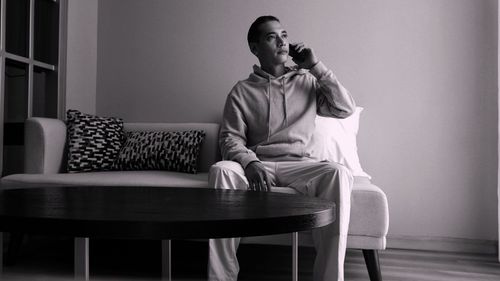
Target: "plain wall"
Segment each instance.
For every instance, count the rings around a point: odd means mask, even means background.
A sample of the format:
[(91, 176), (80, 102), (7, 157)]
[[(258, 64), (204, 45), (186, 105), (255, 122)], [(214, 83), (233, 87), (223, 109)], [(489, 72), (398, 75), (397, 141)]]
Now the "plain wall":
[(312, 46), (322, 61), (331, 68), (350, 91), (359, 105), (364, 107), (358, 139), (361, 162), (366, 172), (372, 175), (374, 183), (382, 187), (388, 197), (390, 208), (390, 236), (444, 237), (497, 240), (497, 25), (498, 5), (496, 0), (341, 0), (293, 1), (175, 0), (166, 1), (100, 0), (99, 5), (97, 80), (97, 114), (123, 117), (127, 121), (219, 121), (226, 95), (237, 80), (246, 78), (257, 60), (248, 50), (246, 36), (249, 25), (258, 16), (270, 13), (280, 18), (294, 41), (303, 41)]
[(67, 44), (66, 87), (66, 93), (65, 97), (66, 105), (66, 109), (76, 109), (93, 115), (96, 111), (97, 46), (98, 24), (98, 0), (68, 0)]

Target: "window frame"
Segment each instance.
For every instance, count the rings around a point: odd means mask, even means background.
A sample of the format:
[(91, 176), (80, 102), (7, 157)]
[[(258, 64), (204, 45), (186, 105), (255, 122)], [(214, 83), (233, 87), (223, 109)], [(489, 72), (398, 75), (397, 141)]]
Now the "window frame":
[(43, 69), (47, 71), (55, 71), (57, 75), (57, 118), (62, 119), (65, 111), (66, 92), (66, 65), (67, 43), (67, 24), (68, 0), (48, 0), (59, 4), (59, 18), (58, 41), (58, 59), (57, 64), (50, 64), (35, 59), (35, 1), (43, 1), (41, 0), (29, 0), (28, 47), (28, 56), (26, 57), (7, 52), (6, 47), (6, 6), (7, 0), (0, 0), (0, 9), (1, 13), (0, 28), (0, 106), (1, 110), (0, 119), (0, 169), (3, 175), (4, 131), (4, 127), (5, 91), (5, 81), (6, 59), (22, 63), (28, 65), (28, 83), (27, 116), (29, 118), (33, 116), (34, 80), (35, 67)]

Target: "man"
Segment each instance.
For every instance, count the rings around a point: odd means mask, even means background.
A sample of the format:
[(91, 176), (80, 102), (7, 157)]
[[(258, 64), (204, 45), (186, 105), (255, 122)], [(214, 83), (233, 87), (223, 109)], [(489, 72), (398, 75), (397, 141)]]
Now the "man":
[[(337, 219), (335, 223), (313, 231), (313, 238), (317, 253), (313, 273), (315, 281), (334, 281), (343, 280), (343, 269), (350, 209), (350, 195), (353, 178), (349, 171), (343, 166), (337, 163), (319, 162), (312, 157), (310, 143), (314, 130), (316, 114), (337, 118), (345, 118), (352, 114), (355, 108), (354, 101), (348, 92), (338, 81), (332, 71), (319, 61), (313, 50), (302, 43), (289, 44), (287, 31), (283, 28), (279, 20), (272, 16), (263, 16), (255, 20), (248, 31), (248, 43), (251, 51), (258, 59), (261, 66), (254, 66), (249, 78), (236, 84), (227, 97), (220, 134), (220, 147), (224, 161), (219, 162), (212, 166), (209, 178), (210, 184), (216, 188), (229, 189), (246, 189), (264, 192), (272, 191), (273, 186), (289, 186), (303, 194), (324, 198), (335, 202), (337, 207)], [(224, 281), (237, 280), (239, 266), (236, 256), (239, 238), (213, 239), (209, 241), (209, 259), (208, 274), (211, 281)], [(293, 54), (293, 61), (298, 65), (293, 68), (285, 66), (289, 56)]]

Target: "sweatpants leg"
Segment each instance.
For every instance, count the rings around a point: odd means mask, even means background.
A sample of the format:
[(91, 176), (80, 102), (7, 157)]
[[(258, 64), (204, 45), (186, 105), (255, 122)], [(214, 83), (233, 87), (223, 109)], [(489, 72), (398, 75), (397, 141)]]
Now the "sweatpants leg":
[[(319, 229), (313, 230), (313, 238), (317, 254), (314, 266), (313, 277), (314, 281), (344, 281), (344, 265), (350, 210), (350, 196), (353, 180), (351, 173), (341, 164), (326, 162), (262, 162), (276, 180), (278, 186), (289, 186), (306, 195), (327, 199), (335, 202), (337, 210), (336, 215), (336, 221), (332, 224)], [(240, 239), (235, 237), (227, 239), (210, 239), (209, 244), (209, 256), (208, 275), (210, 281), (237, 281), (239, 266), (236, 255)], [(248, 189), (248, 182), (245, 177), (243, 168), (238, 163), (230, 161), (221, 161), (212, 166), (209, 177), (210, 186), (223, 189)]]
[[(239, 264), (236, 255), (237, 249), (241, 238), (226, 238), (222, 239), (209, 239), (209, 246), (208, 281), (236, 281), (239, 270)], [(244, 171), (239, 163), (231, 161), (220, 161), (212, 166), (209, 173), (209, 182), (210, 186), (219, 189), (240, 189), (244, 190), (248, 189), (248, 181), (244, 175)]]
[(307, 195), (326, 199), (335, 202), (336, 206), (336, 218), (335, 222), (327, 226), (313, 230), (313, 239), (317, 254), (314, 265), (313, 276), (314, 281), (344, 281), (344, 264), (347, 242), (348, 228), (350, 216), (350, 199), (353, 181), (353, 178), (349, 170), (340, 164), (328, 162), (313, 163), (309, 162), (295, 163), (280, 162), (277, 167), (277, 176), (280, 180), (282, 184), (293, 187), (300, 192)]

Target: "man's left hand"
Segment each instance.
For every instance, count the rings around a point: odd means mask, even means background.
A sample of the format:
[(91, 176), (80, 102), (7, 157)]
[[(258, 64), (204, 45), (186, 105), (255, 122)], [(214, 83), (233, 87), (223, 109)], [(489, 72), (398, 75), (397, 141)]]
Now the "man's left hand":
[(298, 56), (294, 57), (292, 57), (293, 61), (297, 64), (299, 68), (309, 69), (311, 68), (318, 63), (318, 60), (312, 48), (307, 47), (303, 42), (299, 42), (299, 43), (290, 44), (289, 46), (290, 50), (292, 47), (298, 54)]

